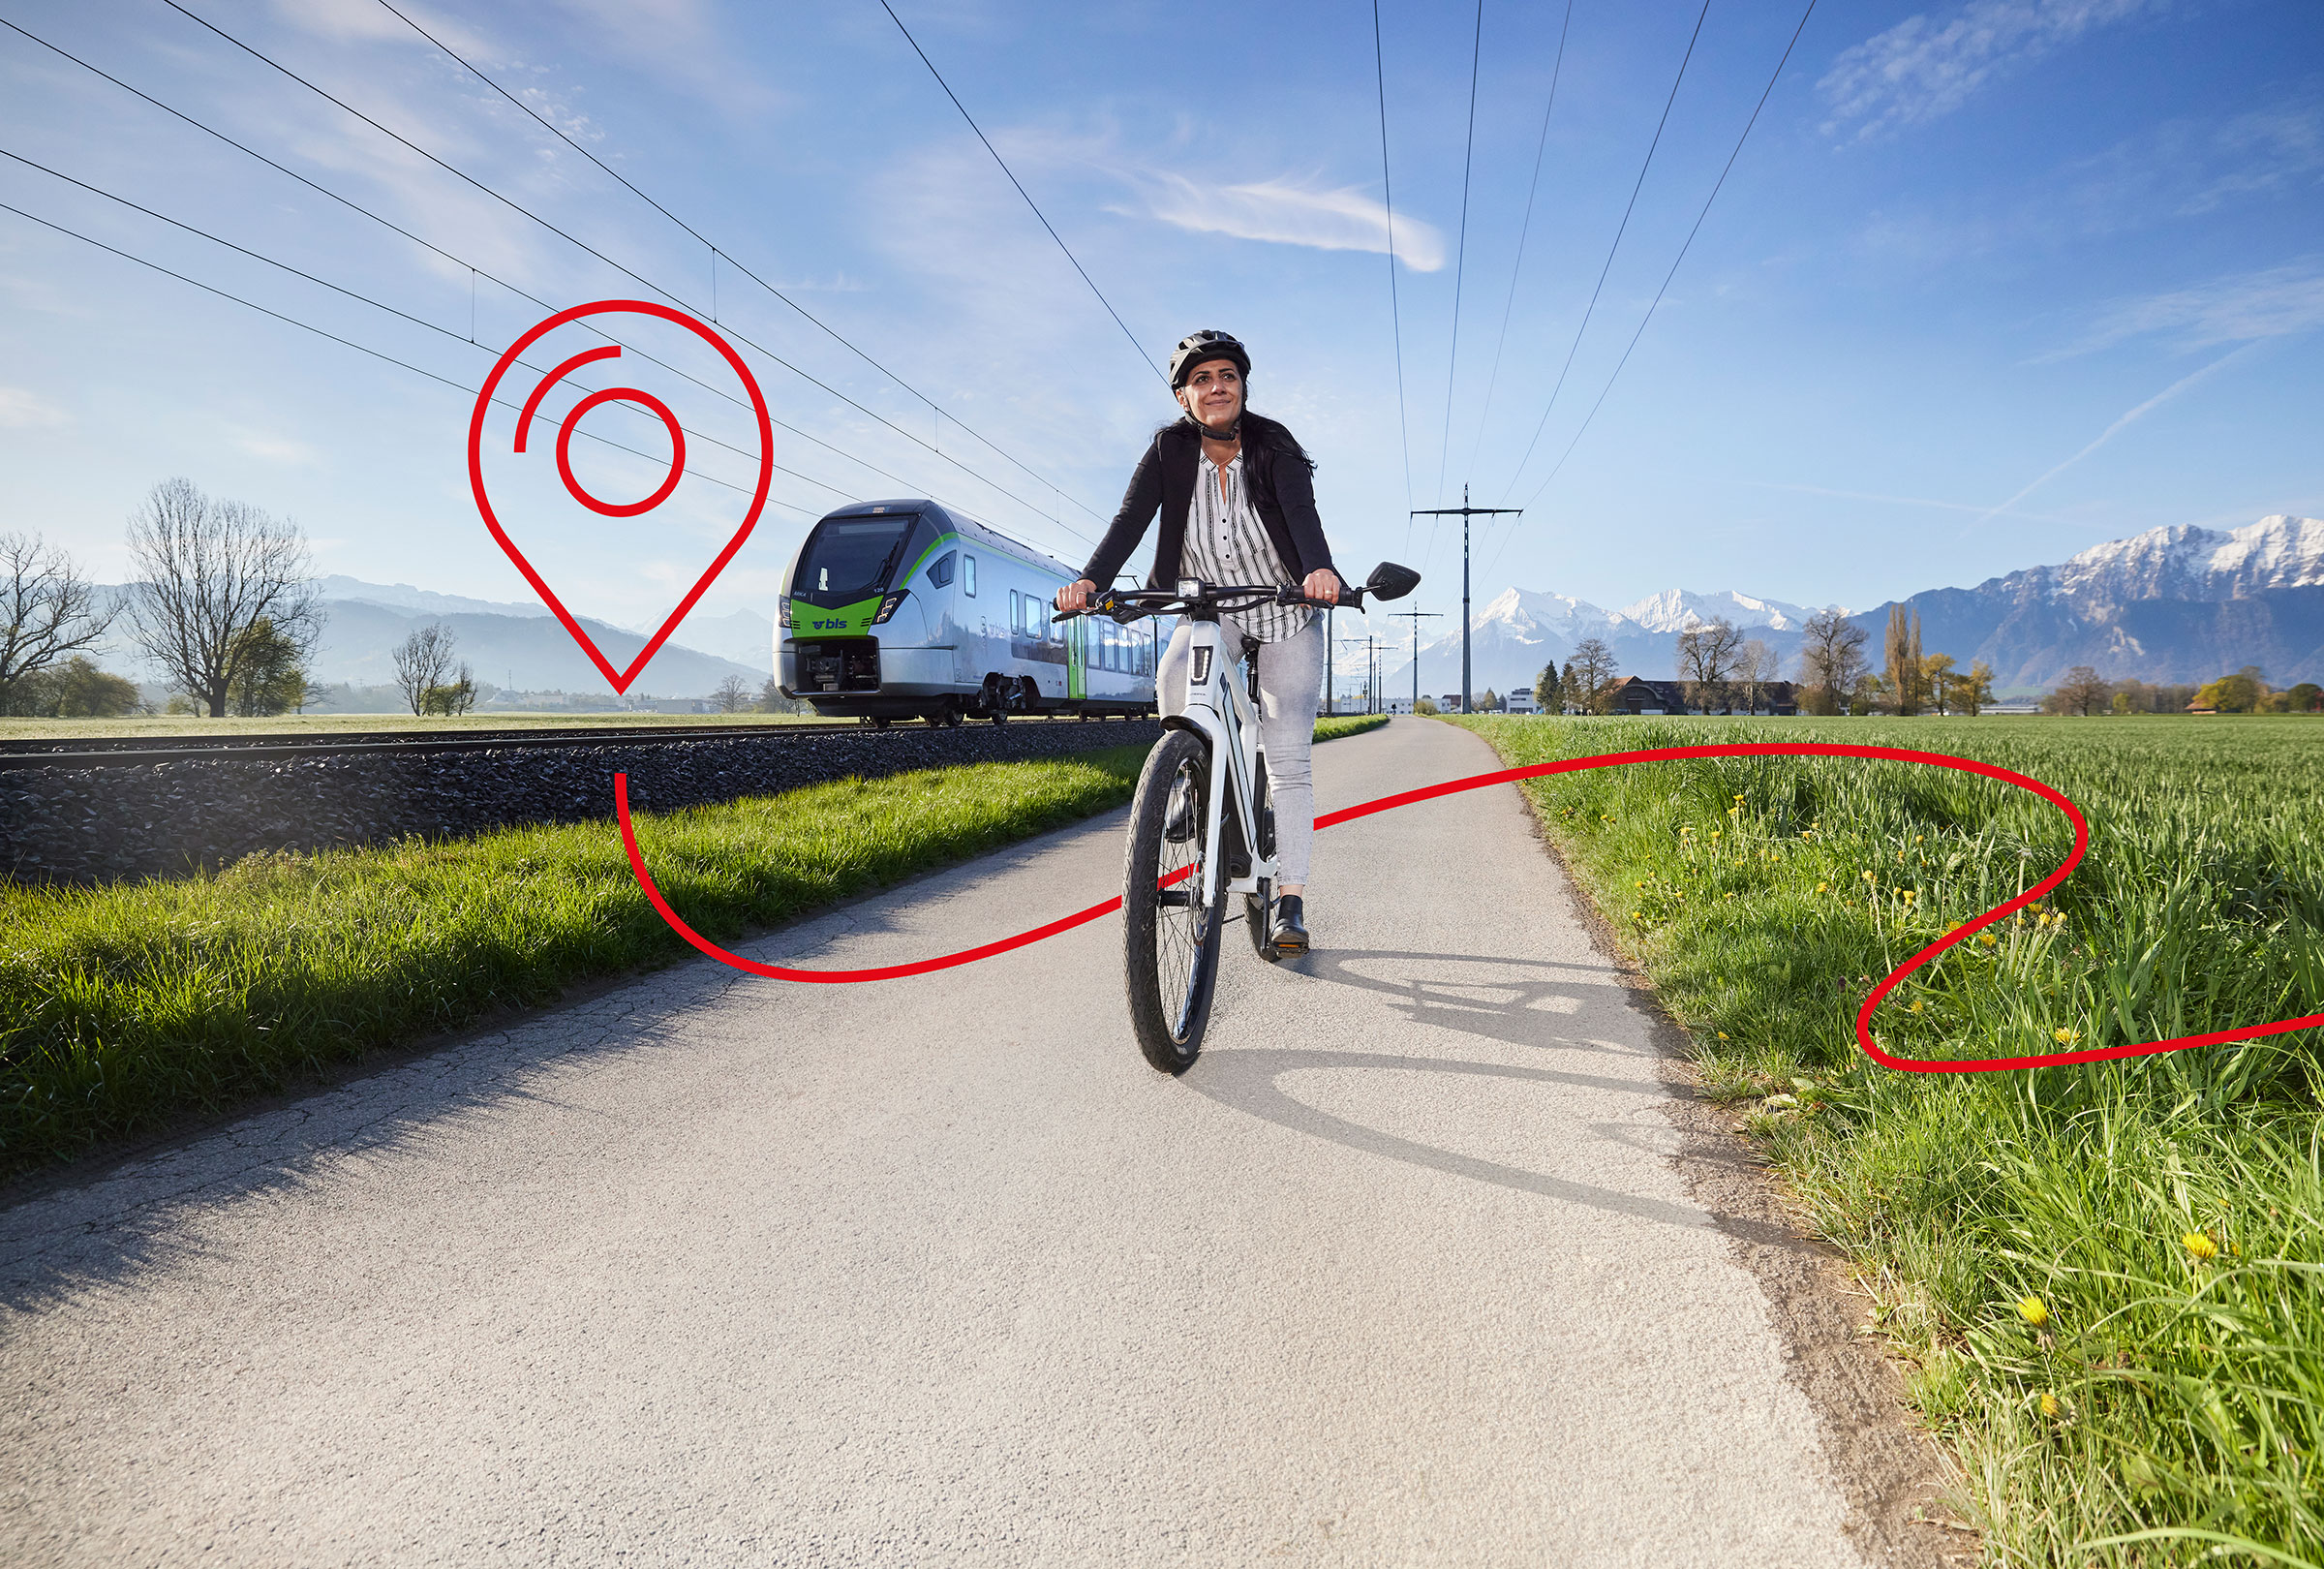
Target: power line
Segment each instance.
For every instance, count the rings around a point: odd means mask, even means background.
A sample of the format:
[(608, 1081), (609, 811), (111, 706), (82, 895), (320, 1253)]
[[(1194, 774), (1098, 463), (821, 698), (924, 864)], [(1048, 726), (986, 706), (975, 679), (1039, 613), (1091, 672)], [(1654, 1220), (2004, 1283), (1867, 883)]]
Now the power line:
[[(258, 252), (1, 147), (0, 156), (222, 247), (428, 330), (491, 354), (492, 349), (455, 331)], [(761, 456), (689, 426), (680, 425), (684, 434), (756, 463)], [(779, 464), (769, 465), (780, 473), (851, 501), (862, 500), (846, 490)], [(514, 363), (545, 375), (544, 368), (520, 359)], [(643, 409), (631, 409), (640, 417), (653, 417)]]
[[(505, 206), (525, 217), (648, 290), (693, 312), (698, 306), (618, 262), (574, 235), (357, 109), (307, 78), (197, 15), (176, 0), (161, 2), (215, 35)], [(730, 331), (731, 337), (910, 441), (1039, 516), (1033, 504), (803, 370), (739, 331)], [(1055, 526), (1088, 542), (1086, 538), (1057, 522)]]
[[(461, 67), (707, 248), (712, 262), (713, 320), (717, 320), (716, 263), (722, 259), (778, 300), (934, 412), (940, 420), (945, 416), (940, 405), (742, 262), (720, 249), (707, 237), (454, 49), (387, 0), (377, 0), (381, 6)], [(1032, 477), (1055, 486), (1047, 477), (961, 420), (955, 414), (953, 422), (988, 448)], [(1066, 498), (1093, 518), (1100, 516), (1077, 498)]]
[(1514, 311), (1514, 298), (1521, 273), (1522, 262), (1530, 230), (1530, 218), (1537, 199), (1539, 178), (1545, 153), (1546, 137), (1553, 113), (1570, 27), (1573, 0), (1567, 1), (1546, 106), (1537, 144), (1537, 154), (1514, 259), (1484, 405), (1479, 418), (1477, 440), (1473, 445), (1471, 469), (1474, 465), (1489, 416), (1510, 322)]
[[(1574, 438), (1550, 473), (1528, 500), (1528, 507), (1545, 490), (1572, 453), (1613, 386), (1684, 260), (1768, 100), (1814, 12), (1818, 0), (1810, 0), (1780, 60), (1702, 206), (1687, 237), (1618, 364)], [(1497, 549), (1492, 562), (1496, 564), (1500, 553)], [(1505, 535), (1503, 548), (1509, 540)]]
[(1462, 284), (1465, 273), (1465, 233), (1470, 193), (1470, 176), (1473, 164), (1474, 121), (1481, 56), (1483, 0), (1478, 0), (1473, 46), (1471, 96), (1469, 104), (1459, 238), (1456, 253), (1455, 297), (1452, 315), (1444, 433), (1440, 443), (1440, 470), (1438, 499), (1442, 499), (1446, 471), (1449, 461), (1450, 429), (1454, 394)]
[[(1388, 267), (1391, 297), (1391, 327), (1394, 337), (1400, 433), (1409, 508), (1413, 499), (1404, 373), (1401, 355), (1400, 315), (1393, 229), (1392, 190), (1390, 178), (1389, 146), (1385, 101), (1385, 75), (1379, 6), (1379, 0), (1372, 0), (1382, 152), (1384, 202), (1388, 239)], [(1408, 513), (1407, 541), (1409, 545), (1410, 518)]]
[(887, 0), (879, 0), (884, 9), (998, 166), (1080, 276), (1118, 326), (1143, 364), (1168, 385), (1168, 377), (1150, 360), (1137, 339), (1019, 180)]
[[(1, 16), (0, 24), (168, 114), (472, 274), (495, 282), (497, 286), (543, 310), (554, 310), (548, 302), (469, 261), (448, 252), (378, 212), (285, 166), (245, 143), (162, 101)], [(771, 422), (811, 444), (912, 491), (926, 487), (770, 415)], [(616, 337), (593, 323), (582, 323), (591, 331), (742, 408), (749, 405), (726, 389), (693, 376)], [(1069, 527), (1051, 519), (1063, 532), (1074, 533)], [(758, 347), (742, 337), (749, 347)]]
[[(473, 398), (479, 390), (462, 384), (178, 272), (3, 202), (0, 209), (112, 255), (263, 315), (443, 385)], [(654, 455), (577, 428), (574, 434), (649, 461), (659, 461)], [(688, 467), (684, 473), (746, 495), (752, 493), (752, 487), (739, 485)], [(818, 514), (770, 498), (770, 502), (810, 519)], [(521, 413), (519, 404), (496, 396), (494, 405)]]
[(1569, 446), (1533, 495), (1536, 499), (1556, 477), (1602, 407), (1654, 315), (1699, 231), (1795, 47), (1818, 0), (1811, 0), (1766, 86), (1670, 267), (1616, 366)]
[(1710, 0), (1704, 1), (1649, 148), (1591, 297), (1540, 422), (1505, 491), (1513, 490), (1539, 441), (1569, 374), (1579, 344), (1588, 325), (1651, 165), (1707, 15)]

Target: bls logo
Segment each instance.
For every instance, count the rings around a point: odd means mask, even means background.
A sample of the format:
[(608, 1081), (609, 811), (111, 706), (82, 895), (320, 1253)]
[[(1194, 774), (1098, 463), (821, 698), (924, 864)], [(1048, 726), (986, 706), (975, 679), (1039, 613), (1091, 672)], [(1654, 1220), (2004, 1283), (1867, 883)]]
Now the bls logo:
[[(767, 501), (773, 469), (771, 418), (763, 393), (748, 366), (719, 334), (689, 315), (656, 303), (632, 300), (605, 300), (574, 307), (543, 321), (525, 333), (501, 356), (482, 385), (472, 412), (468, 447), (472, 493), (483, 521), (501, 547), (618, 693), (626, 691), (749, 538)], [(755, 487), (741, 526), (627, 668), (618, 672), (499, 523), (487, 494), (482, 466), (483, 422), (503, 378), (523, 353), (558, 327), (587, 318), (614, 314), (640, 315), (673, 323), (704, 340), (724, 358), (746, 389), (756, 423), (759, 450)], [(669, 498), (686, 473), (684, 430), (662, 400), (634, 387), (607, 387), (579, 398), (559, 424), (555, 446), (556, 464), (566, 492), (582, 506), (604, 516), (630, 517), (652, 510)], [(666, 428), (672, 449), (668, 472), (660, 485), (638, 502), (608, 503), (590, 493), (575, 477), (569, 459), (569, 444), (581, 419), (593, 409), (609, 402), (630, 402), (656, 415)], [(520, 407), (512, 451), (526, 453), (534, 418), (550, 390), (581, 366), (621, 356), (622, 347), (610, 345), (577, 354), (547, 372)]]
[(843, 620), (813, 621), (812, 626), (814, 630), (847, 630), (848, 623)]

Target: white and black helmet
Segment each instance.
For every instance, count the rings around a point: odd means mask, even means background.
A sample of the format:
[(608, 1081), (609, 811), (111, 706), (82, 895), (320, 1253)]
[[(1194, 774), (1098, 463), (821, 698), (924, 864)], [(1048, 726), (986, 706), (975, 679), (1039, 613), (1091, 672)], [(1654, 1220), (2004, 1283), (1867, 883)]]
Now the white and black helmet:
[(1204, 361), (1222, 357), (1233, 360), (1241, 376), (1247, 380), (1251, 366), (1249, 354), (1242, 343), (1228, 333), (1205, 328), (1180, 339), (1174, 352), (1170, 364), (1171, 385), (1174, 392), (1183, 387), (1192, 369)]

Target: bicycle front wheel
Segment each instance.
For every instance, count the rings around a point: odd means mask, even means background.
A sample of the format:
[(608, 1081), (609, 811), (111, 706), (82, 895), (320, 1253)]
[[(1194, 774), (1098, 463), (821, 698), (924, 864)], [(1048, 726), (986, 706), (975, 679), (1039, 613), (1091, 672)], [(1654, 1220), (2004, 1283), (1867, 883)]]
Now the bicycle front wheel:
[(1205, 832), (1211, 779), (1209, 753), (1204, 738), (1189, 729), (1171, 729), (1147, 756), (1133, 806), (1126, 857), (1124, 898), (1125, 961), (1129, 1010), (1141, 1052), (1153, 1068), (1173, 1074), (1183, 1072), (1199, 1054), (1216, 978), (1225, 899), (1225, 877), (1208, 903), (1202, 897), (1206, 856)]

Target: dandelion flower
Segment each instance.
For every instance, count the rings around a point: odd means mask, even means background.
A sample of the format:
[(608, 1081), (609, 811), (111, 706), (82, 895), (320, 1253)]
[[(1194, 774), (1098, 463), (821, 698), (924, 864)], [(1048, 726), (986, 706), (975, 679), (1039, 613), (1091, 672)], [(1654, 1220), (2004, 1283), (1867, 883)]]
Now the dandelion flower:
[(1916, 897), (1916, 891), (1910, 889), (1903, 890), (1902, 897), (1905, 902), (1910, 903), (1913, 902)]
[(2062, 1409), (2060, 1400), (2054, 1393), (2045, 1392), (2039, 1397), (2038, 1405), (2041, 1414), (2044, 1418), (2055, 1419), (2060, 1415)]
[(1727, 893), (1724, 897), (1730, 900), (1734, 898), (1735, 894), (1731, 891)]
[(1824, 893), (1829, 891), (1829, 883), (1825, 881), (1819, 881), (1816, 890), (1819, 893)]
[(2186, 1250), (2198, 1260), (2208, 1260), (2217, 1256), (2218, 1249), (2217, 1243), (2206, 1233), (2197, 1231), (2185, 1234), (2181, 1240)]
[(1918, 844), (1925, 842), (1925, 835), (1915, 835), (1913, 843)]
[(1909, 1011), (1915, 1013), (1923, 1012), (1923, 1000), (1915, 999), (1909, 1004)]
[(1866, 871), (1861, 874), (1861, 879), (1870, 882), (1877, 882), (1877, 877), (1875, 873), (1870, 871)]
[(2079, 1039), (2079, 1032), (2069, 1028), (2060, 1027), (2053, 1031), (2053, 1039), (2061, 1044), (2071, 1044)]
[(2048, 1322), (2050, 1314), (2046, 1306), (2037, 1296), (2027, 1296), (2017, 1303), (2017, 1310), (2022, 1319), (2033, 1327), (2039, 1328)]
[(1990, 932), (1980, 933), (1978, 939), (1982, 946), (1992, 947), (1998, 944), (1998, 938)]

